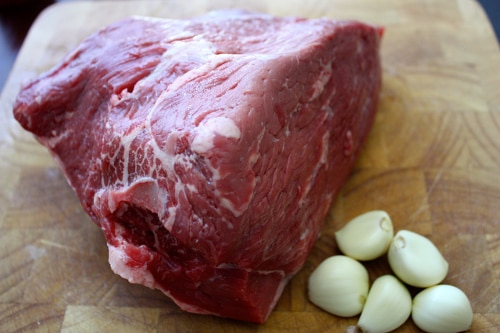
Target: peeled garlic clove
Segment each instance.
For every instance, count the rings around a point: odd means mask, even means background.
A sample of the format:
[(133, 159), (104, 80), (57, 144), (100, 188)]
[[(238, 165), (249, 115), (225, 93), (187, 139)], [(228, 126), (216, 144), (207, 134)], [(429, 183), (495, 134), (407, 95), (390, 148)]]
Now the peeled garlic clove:
[(388, 253), (388, 260), (391, 268), (396, 275), (404, 282), (410, 285), (423, 288), (438, 284), (444, 279), (448, 271), (448, 263), (437, 248), (428, 238), (413, 232), (405, 230), (401, 230), (396, 234), (391, 243)]
[(387, 212), (380, 210), (375, 210), (360, 215), (351, 220), (343, 227), (335, 233), (336, 241), (341, 251), (345, 254), (357, 260), (371, 260), (379, 257), (386, 253), (394, 234), (393, 224), (390, 217)]
[(349, 317), (357, 315), (361, 312), (369, 289), (369, 278), (367, 270), (362, 264), (355, 260), (346, 256), (339, 255), (326, 258), (313, 272), (309, 278), (308, 283), (308, 291), (310, 301), (319, 307), (333, 314), (344, 317)]
[(450, 285), (438, 285), (425, 289), (415, 296), (413, 301), (412, 318), (415, 324), (421, 329), (426, 332), (433, 333), (449, 333), (460, 332), (468, 330), (471, 326), (473, 318), (473, 313), (471, 305), (465, 293), (458, 288)]
[(397, 278), (392, 275), (383, 275), (375, 280), (369, 292), (362, 312), (357, 325), (364, 333), (380, 333), (392, 331), (402, 325), (409, 317), (411, 313), (412, 301), (411, 296), (408, 290)]

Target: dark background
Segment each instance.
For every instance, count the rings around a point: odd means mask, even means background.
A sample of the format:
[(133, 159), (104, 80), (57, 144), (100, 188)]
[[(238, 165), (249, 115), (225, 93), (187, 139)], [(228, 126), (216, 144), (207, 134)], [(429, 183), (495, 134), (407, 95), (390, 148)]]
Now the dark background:
[[(56, 2), (73, 1), (78, 0), (42, 0), (38, 1), (30, 0), (0, 0), (0, 91), (2, 90), (18, 52), (29, 29), (34, 20), (41, 11), (48, 6)], [(497, 40), (500, 36), (500, 0), (479, 0), (488, 15), (497, 35)]]

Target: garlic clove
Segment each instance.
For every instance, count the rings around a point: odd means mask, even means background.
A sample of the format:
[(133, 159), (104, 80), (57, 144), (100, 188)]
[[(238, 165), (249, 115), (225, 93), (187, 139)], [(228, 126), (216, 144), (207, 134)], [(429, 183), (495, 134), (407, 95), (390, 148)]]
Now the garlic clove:
[(404, 282), (412, 286), (425, 288), (440, 283), (445, 277), (448, 271), (448, 263), (434, 244), (428, 238), (413, 232), (405, 230), (400, 230), (394, 237), (388, 251), (388, 261), (391, 268), (395, 274)]
[(392, 221), (388, 213), (382, 210), (375, 210), (360, 215), (351, 220), (343, 227), (335, 233), (336, 241), (339, 248), (344, 254), (361, 261), (376, 259), (386, 253), (394, 234)]
[(411, 313), (412, 299), (408, 290), (394, 275), (383, 275), (375, 280), (369, 291), (363, 310), (359, 319), (357, 325), (364, 333), (380, 333), (392, 331), (402, 325), (409, 317)]
[(308, 292), (310, 301), (319, 307), (333, 314), (343, 317), (351, 317), (359, 314), (363, 307), (369, 288), (369, 278), (367, 270), (362, 264), (355, 260), (346, 256), (340, 255), (336, 255), (326, 259), (313, 271), (308, 280)]
[(448, 333), (461, 332), (470, 329), (473, 319), (473, 312), (469, 300), (463, 291), (454, 286), (448, 285), (437, 285), (423, 290), (414, 297), (412, 312), (412, 318), (415, 324), (421, 329), (426, 332), (433, 333)]

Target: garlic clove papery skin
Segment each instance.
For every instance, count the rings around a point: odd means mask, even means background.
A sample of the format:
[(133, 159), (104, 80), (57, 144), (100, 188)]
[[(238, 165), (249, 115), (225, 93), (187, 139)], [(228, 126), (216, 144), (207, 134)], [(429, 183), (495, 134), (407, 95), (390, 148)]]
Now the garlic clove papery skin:
[(360, 215), (351, 220), (339, 230), (335, 234), (336, 241), (339, 248), (344, 254), (358, 260), (364, 261), (376, 259), (386, 253), (394, 235), (394, 230), (391, 218), (388, 213), (382, 210), (374, 210)]
[(311, 302), (326, 311), (341, 317), (351, 317), (359, 314), (362, 309), (368, 293), (369, 285), (369, 278), (367, 270), (362, 264), (355, 260), (346, 256), (340, 255), (336, 255), (326, 259), (313, 271), (308, 280), (308, 295)]
[(383, 275), (375, 280), (369, 291), (363, 310), (359, 319), (357, 325), (364, 333), (378, 333), (389, 332), (401, 326), (409, 317), (411, 313), (412, 301), (411, 296), (407, 288), (393, 275)]
[(454, 286), (442, 284), (434, 286), (423, 290), (414, 297), (412, 311), (412, 318), (415, 324), (421, 329), (426, 332), (433, 333), (452, 333), (465, 331), (471, 328), (473, 317), (473, 311), (469, 300), (463, 291)]
[(424, 288), (435, 285), (443, 281), (448, 271), (448, 263), (434, 244), (427, 238), (419, 234), (406, 230), (400, 230), (394, 237), (388, 251), (388, 261), (391, 268), (397, 277), (398, 277), (404, 282), (412, 286)]

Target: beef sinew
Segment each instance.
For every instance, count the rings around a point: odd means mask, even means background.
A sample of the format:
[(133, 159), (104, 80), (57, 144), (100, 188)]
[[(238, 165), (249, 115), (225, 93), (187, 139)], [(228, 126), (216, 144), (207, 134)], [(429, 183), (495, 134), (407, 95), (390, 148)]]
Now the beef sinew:
[(50, 150), (90, 216), (104, 232), (109, 247), (109, 260), (112, 270), (130, 282), (160, 289), (186, 311), (220, 316), (260, 323), (266, 320), (290, 278), (300, 269), (317, 238), (332, 201), (346, 181), (374, 119), (381, 82), (381, 70), (378, 52), (382, 29), (361, 23), (324, 19), (280, 18), (262, 14), (237, 11), (219, 11), (189, 20), (176, 20), (135, 17), (112, 24), (89, 37), (57, 66), (24, 85), (15, 103), (14, 114), (18, 121)]

